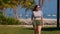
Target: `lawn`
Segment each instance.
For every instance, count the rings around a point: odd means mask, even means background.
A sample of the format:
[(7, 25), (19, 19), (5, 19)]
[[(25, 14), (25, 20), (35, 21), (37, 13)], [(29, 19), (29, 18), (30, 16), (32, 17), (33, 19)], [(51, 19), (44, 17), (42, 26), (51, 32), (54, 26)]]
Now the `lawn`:
[[(0, 27), (0, 34), (34, 34), (33, 28), (28, 28), (16, 27), (10, 27), (2, 26), (4, 27)], [(60, 28), (50, 27), (52, 28), (48, 27), (47, 28), (43, 28), (42, 30), (42, 34), (60, 34)]]

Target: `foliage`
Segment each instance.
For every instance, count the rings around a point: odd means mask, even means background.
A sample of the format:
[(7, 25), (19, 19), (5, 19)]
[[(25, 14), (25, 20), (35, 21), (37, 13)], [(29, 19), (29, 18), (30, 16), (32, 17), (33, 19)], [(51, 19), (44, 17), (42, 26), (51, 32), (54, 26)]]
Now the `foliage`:
[[(29, 7), (35, 4), (36, 4), (35, 0), (0, 0), (0, 9), (3, 9), (5, 6), (5, 8), (10, 7), (12, 8), (15, 7), (16, 4), (16, 6), (21, 5), (23, 7), (27, 8), (27, 7), (31, 8)], [(46, 0), (42, 0), (38, 1), (43, 3), (41, 4), (44, 4), (44, 1)]]
[(16, 25), (20, 24), (20, 21), (13, 18), (8, 17), (8, 18), (3, 16), (1, 12), (0, 13), (0, 24), (3, 25)]
[(2, 11), (1, 13), (0, 11), (0, 15), (3, 15)]
[[(17, 14), (17, 8), (19, 4), (21, 7), (22, 8), (26, 8), (26, 10), (24, 11), (31, 10), (32, 10), (36, 4), (36, 1), (34, 0), (0, 0), (0, 9), (3, 9), (4, 11), (4, 15), (6, 15), (5, 11), (6, 13), (5, 9), (6, 11), (6, 8), (13, 8), (14, 10), (14, 17), (18, 17), (16, 16)], [(41, 0), (42, 4), (44, 3), (44, 0)]]
[(35, 0), (27, 0), (23, 1), (23, 0), (20, 2), (20, 4), (22, 8), (26, 8), (26, 10), (29, 10), (30, 9), (31, 11), (36, 4)]

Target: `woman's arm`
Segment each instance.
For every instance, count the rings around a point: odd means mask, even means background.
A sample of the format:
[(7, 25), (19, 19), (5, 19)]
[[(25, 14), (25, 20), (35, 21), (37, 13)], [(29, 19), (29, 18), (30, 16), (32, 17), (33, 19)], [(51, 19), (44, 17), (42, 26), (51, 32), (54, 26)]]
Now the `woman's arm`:
[(31, 19), (33, 22), (34, 19), (34, 15), (32, 11), (32, 13)]

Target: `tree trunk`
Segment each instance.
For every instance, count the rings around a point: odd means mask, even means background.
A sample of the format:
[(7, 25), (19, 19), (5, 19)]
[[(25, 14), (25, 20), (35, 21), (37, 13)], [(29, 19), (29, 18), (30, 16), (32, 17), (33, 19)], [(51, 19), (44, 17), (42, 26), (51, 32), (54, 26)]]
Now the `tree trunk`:
[(6, 18), (6, 8), (3, 8), (3, 14)]
[(39, 5), (40, 7), (40, 1), (42, 0), (39, 0), (38, 6)]
[(41, 9), (43, 5), (45, 0), (39, 0), (39, 1), (38, 5), (41, 6)]
[(27, 7), (25, 10), (26, 20), (28, 18), (27, 15)]
[(14, 9), (14, 18), (17, 19), (18, 19), (17, 10), (17, 6), (15, 6)]

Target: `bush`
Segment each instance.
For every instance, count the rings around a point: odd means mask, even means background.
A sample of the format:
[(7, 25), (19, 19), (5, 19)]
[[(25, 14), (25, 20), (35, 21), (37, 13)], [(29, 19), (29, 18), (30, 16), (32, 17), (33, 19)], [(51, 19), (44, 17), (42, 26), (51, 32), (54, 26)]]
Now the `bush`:
[(0, 24), (5, 25), (16, 25), (20, 24), (20, 21), (13, 18), (7, 18), (3, 17), (5, 18), (0, 18)]
[(7, 17), (9, 18), (2, 16), (4, 15), (0, 15), (0, 24), (3, 25), (19, 25), (20, 23), (20, 21), (13, 18)]

